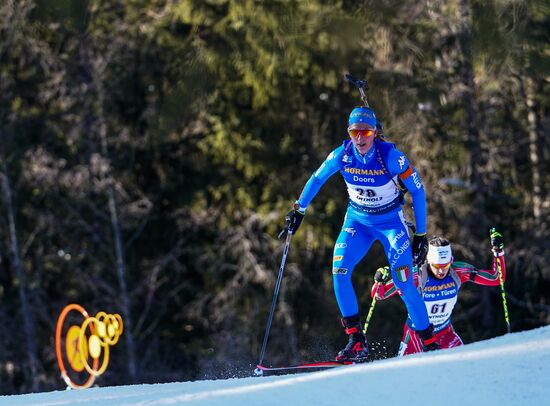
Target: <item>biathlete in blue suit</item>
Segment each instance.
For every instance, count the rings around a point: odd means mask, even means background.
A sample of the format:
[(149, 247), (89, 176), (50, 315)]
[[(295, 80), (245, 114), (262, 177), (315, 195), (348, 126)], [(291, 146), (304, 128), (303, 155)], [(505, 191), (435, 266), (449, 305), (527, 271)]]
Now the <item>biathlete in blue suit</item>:
[[(332, 270), (335, 295), (342, 315), (342, 323), (349, 338), (348, 345), (337, 354), (336, 360), (364, 361), (368, 354), (368, 347), (361, 326), (357, 299), (351, 280), (354, 267), (367, 253), (375, 240), (379, 240), (383, 245), (395, 283), (402, 293), (402, 298), (422, 340), (425, 351), (437, 349), (428, 315), (422, 299), (414, 284), (412, 276), (413, 255), (417, 264), (423, 263), (427, 252), (426, 229), (426, 203), (424, 189), (419, 175), (403, 153), (396, 148), (394, 144), (381, 140), (377, 133), (377, 120), (373, 111), (366, 107), (357, 107), (350, 113), (348, 125), (349, 138), (341, 146), (332, 151), (307, 182), (299, 198), (286, 218), (286, 227), (281, 236), (287, 232), (294, 234), (299, 227), (307, 207), (325, 182), (338, 170), (342, 175), (346, 184), (349, 197), (347, 211), (341, 231), (335, 243)], [(402, 209), (403, 195), (397, 185), (398, 176), (410, 192), (413, 201), (416, 230), (412, 244), (412, 248)]]

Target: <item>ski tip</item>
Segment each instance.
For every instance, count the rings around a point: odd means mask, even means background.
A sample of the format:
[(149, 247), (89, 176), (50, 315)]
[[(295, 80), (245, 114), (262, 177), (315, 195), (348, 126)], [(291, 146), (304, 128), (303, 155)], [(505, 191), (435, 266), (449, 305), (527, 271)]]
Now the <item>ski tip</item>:
[(264, 375), (263, 371), (263, 367), (261, 365), (257, 365), (257, 366), (254, 371), (254, 375), (258, 377)]
[(355, 364), (355, 362), (346, 360), (340, 361), (325, 361), (287, 366), (279, 367), (267, 367), (259, 364), (254, 371), (254, 375), (260, 377), (260, 376), (267, 377), (265, 376), (282, 375), (293, 374), (307, 372), (316, 372), (342, 366)]

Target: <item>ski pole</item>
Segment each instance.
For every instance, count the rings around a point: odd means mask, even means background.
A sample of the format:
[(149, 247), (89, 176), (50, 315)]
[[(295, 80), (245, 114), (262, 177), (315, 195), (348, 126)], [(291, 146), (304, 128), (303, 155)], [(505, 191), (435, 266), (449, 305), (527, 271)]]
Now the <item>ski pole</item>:
[(499, 277), (500, 283), (500, 287), (503, 304), (504, 312), (505, 319), (507, 327), (507, 332), (510, 333), (511, 329), (508, 310), (507, 308), (507, 304), (505, 291), (504, 286), (504, 282), (502, 274), (500, 259), (499, 257), (495, 257), (497, 261), (497, 269)]
[[(497, 261), (497, 266), (498, 278), (500, 282), (500, 293), (502, 297), (502, 305), (504, 309), (504, 319), (506, 322), (506, 329), (509, 334), (511, 330), (510, 327), (510, 318), (508, 315), (508, 306), (506, 303), (506, 292), (504, 289), (504, 280), (502, 276), (502, 268), (500, 262), (500, 258), (497, 254), (497, 248), (493, 245), (493, 254)], [(503, 249), (502, 242), (502, 237), (498, 231), (494, 227), (489, 230), (491, 234), (491, 244), (493, 244), (493, 234), (495, 239), (499, 239), (500, 246), (498, 248)]]
[(364, 327), (363, 328), (363, 334), (366, 335), (367, 330), (376, 305), (377, 299), (378, 291), (380, 287), (380, 282), (377, 287), (376, 292), (371, 303), (369, 311), (366, 318)]
[(364, 103), (366, 107), (370, 107), (368, 101), (368, 97), (367, 93), (368, 89), (368, 84), (367, 80), (360, 80), (356, 79), (350, 74), (346, 74), (345, 76), (348, 81), (352, 84), (357, 87), (361, 95), (361, 98)]
[(266, 349), (269, 334), (277, 301), (282, 279), (284, 269), (292, 235), (290, 232), (288, 232), (284, 246), (282, 259), (275, 287), (273, 298), (266, 328), (260, 353), (258, 365), (262, 364)]
[[(372, 301), (370, 307), (367, 317), (365, 321), (365, 324), (363, 328), (363, 333), (365, 336), (370, 322), (370, 320), (374, 311), (375, 306), (377, 301), (376, 294), (375, 296)], [(377, 287), (377, 291), (376, 293), (378, 292), (378, 288)]]

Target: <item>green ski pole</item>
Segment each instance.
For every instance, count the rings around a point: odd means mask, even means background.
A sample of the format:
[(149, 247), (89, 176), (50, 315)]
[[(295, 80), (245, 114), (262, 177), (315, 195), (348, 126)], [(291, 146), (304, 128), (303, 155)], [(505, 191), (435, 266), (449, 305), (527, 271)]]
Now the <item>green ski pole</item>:
[[(370, 307), (363, 329), (363, 333), (365, 336), (370, 322), (370, 320), (374, 311), (376, 304), (377, 301), (376, 294), (372, 301)], [(377, 287), (377, 292), (375, 293), (378, 293), (378, 289)]]
[[(499, 278), (500, 283), (500, 287), (503, 304), (504, 314), (505, 320), (507, 327), (507, 333), (511, 333), (511, 328), (510, 323), (506, 297), (504, 286), (504, 281), (503, 279), (501, 265), (499, 257), (496, 256), (496, 252), (494, 250), (493, 252), (495, 255), (497, 262), (497, 270)], [(491, 237), (501, 237), (500, 233), (497, 232), (495, 228), (490, 229)]]
[[(381, 282), (382, 281), (378, 281), (378, 284), (375, 295), (372, 300), (371, 303), (370, 307), (363, 329), (363, 334), (366, 335), (367, 330), (376, 305), (378, 292)], [(389, 268), (387, 267), (382, 267), (376, 271), (380, 270), (384, 276), (388, 274), (389, 272)]]
[(497, 257), (497, 268), (499, 276), (501, 292), (503, 302), (504, 314), (507, 327), (507, 332), (509, 333), (511, 332), (511, 328), (510, 324), (509, 315), (507, 307), (507, 303), (505, 291), (504, 287), (504, 283), (502, 275), (501, 264), (500, 266), (500, 261)]

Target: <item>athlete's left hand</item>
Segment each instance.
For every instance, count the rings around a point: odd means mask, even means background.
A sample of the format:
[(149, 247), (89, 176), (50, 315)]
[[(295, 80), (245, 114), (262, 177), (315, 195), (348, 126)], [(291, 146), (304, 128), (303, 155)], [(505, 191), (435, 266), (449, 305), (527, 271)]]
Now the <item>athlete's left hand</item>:
[(386, 284), (390, 279), (390, 270), (388, 266), (384, 266), (377, 269), (374, 278), (375, 281), (381, 284)]
[(494, 253), (498, 253), (502, 252), (504, 247), (503, 238), (501, 234), (494, 228), (493, 227), (490, 231), (490, 237), (492, 249)]
[(428, 243), (427, 238), (425, 233), (420, 235), (415, 233), (413, 238), (412, 247), (413, 265), (420, 266), (425, 262), (428, 250)]

